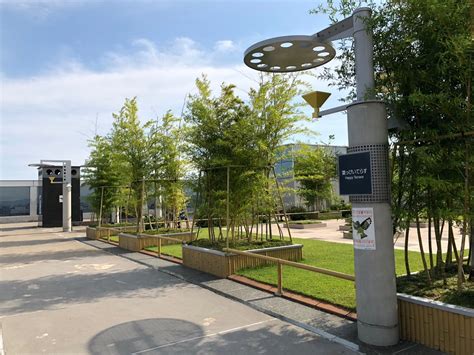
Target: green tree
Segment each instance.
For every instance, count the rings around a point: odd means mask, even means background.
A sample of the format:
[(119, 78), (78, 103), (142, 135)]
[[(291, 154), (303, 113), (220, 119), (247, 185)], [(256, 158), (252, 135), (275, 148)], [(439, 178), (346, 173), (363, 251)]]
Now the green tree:
[[(224, 239), (221, 226), (227, 222), (227, 210), (229, 214), (226, 236), (230, 229), (232, 239), (241, 237), (252, 238), (255, 231), (263, 238), (273, 238), (269, 223), (277, 207), (275, 201), (275, 187), (271, 177), (272, 167), (277, 158), (276, 154), (280, 145), (294, 133), (298, 131), (297, 122), (303, 117), (293, 99), (300, 89), (301, 81), (293, 76), (263, 75), (258, 87), (250, 91), (248, 105), (235, 94), (233, 85), (222, 85), (219, 96), (213, 96), (210, 89), (210, 84), (206, 77), (195, 80), (198, 92), (189, 99), (185, 117), (188, 125), (189, 154), (191, 161), (201, 174), (200, 180), (202, 189), (198, 192), (202, 201), (196, 215), (207, 218), (211, 240)], [(263, 232), (263, 226), (258, 224), (260, 220), (266, 220), (265, 236)], [(219, 234), (214, 236), (214, 226), (218, 226)]]
[[(468, 207), (473, 205), (471, 168), (474, 163), (470, 148), (474, 126), (471, 103), (472, 93), (472, 63), (469, 50), (471, 48), (469, 0), (388, 0), (378, 4), (373, 1), (355, 1), (343, 0), (337, 4), (328, 0), (328, 6), (321, 5), (316, 11), (327, 12), (333, 20), (350, 15), (356, 6), (366, 3), (374, 10), (373, 17), (369, 24), (374, 33), (374, 62), (376, 78), (375, 96), (387, 102), (389, 117), (404, 121), (407, 125), (406, 129), (392, 132), (393, 206), (395, 227), (407, 228), (413, 217), (417, 222), (424, 214), (434, 227), (437, 248), (436, 269), (444, 274), (445, 263), (442, 259), (441, 233), (446, 222), (450, 234), (453, 225), (461, 219), (467, 228), (472, 212)], [(354, 64), (351, 40), (339, 41), (339, 54), (340, 64), (334, 71), (327, 69), (323, 71), (322, 76), (340, 89), (349, 89), (348, 99), (354, 98)], [(452, 253), (456, 254), (455, 238), (450, 238), (446, 263), (451, 261)], [(462, 282), (462, 263), (459, 263), (459, 278)], [(462, 245), (458, 258), (464, 253)], [(407, 246), (409, 234), (407, 230), (406, 237)], [(409, 268), (407, 259), (407, 273)]]
[(160, 122), (155, 123), (152, 129), (151, 140), (152, 138), (152, 157), (151, 162), (153, 171), (152, 176), (158, 183), (159, 189), (158, 193), (160, 197), (165, 210), (165, 216), (169, 216), (175, 228), (180, 212), (186, 208), (186, 196), (184, 190), (184, 181), (186, 174), (186, 162), (184, 158), (185, 146), (184, 137), (185, 129), (179, 126), (180, 120), (169, 111), (162, 117)]
[(327, 149), (323, 147), (319, 147), (315, 148), (307, 145), (302, 145), (295, 158), (294, 170), (295, 178), (299, 183), (299, 187), (297, 189), (297, 193), (305, 199), (307, 206), (312, 211), (315, 207), (319, 209), (321, 200), (331, 200), (332, 196), (332, 190), (331, 179), (336, 178), (336, 169), (335, 156)]
[(89, 197), (89, 201), (94, 212), (99, 220), (99, 224), (102, 224), (102, 219), (109, 216), (111, 209), (119, 205), (120, 203), (122, 189), (118, 187), (123, 183), (123, 175), (113, 153), (111, 142), (109, 138), (96, 135), (93, 139), (89, 141), (89, 146), (91, 150), (90, 156), (86, 162), (86, 168), (83, 175), (86, 183), (92, 191)]
[(150, 174), (151, 168), (150, 153), (153, 141), (150, 137), (150, 128), (153, 122), (149, 121), (142, 125), (139, 119), (136, 98), (131, 99), (126, 99), (124, 105), (118, 113), (113, 114), (114, 120), (111, 135), (111, 141), (115, 159), (123, 170), (127, 172), (127, 183), (131, 188), (132, 205), (134, 206), (135, 212), (137, 219), (137, 229), (139, 232), (143, 231), (143, 207), (145, 200), (145, 180)]

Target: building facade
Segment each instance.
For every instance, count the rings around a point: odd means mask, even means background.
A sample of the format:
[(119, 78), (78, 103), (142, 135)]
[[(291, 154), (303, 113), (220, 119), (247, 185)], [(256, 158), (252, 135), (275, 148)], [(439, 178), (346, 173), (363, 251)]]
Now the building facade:
[[(275, 171), (279, 182), (285, 191), (283, 197), (285, 208), (289, 208), (294, 206), (299, 207), (306, 207), (306, 203), (304, 199), (296, 193), (300, 184), (295, 178), (294, 169), (295, 161), (302, 144), (285, 144), (279, 158), (275, 166)], [(314, 149), (324, 149), (328, 151), (336, 157), (347, 153), (347, 146), (318, 145), (304, 144)], [(337, 178), (331, 180), (334, 199), (338, 201), (343, 199), (347, 204), (349, 201), (348, 196), (339, 196), (339, 182)], [(328, 208), (332, 201), (322, 201), (322, 205), (324, 209)]]
[[(41, 197), (42, 191), (42, 180), (0, 180), (0, 224), (6, 223), (35, 222), (41, 221), (42, 215)], [(88, 219), (91, 211), (87, 199), (90, 191), (87, 185), (81, 184), (80, 193), (80, 202), (81, 210), (84, 219)]]

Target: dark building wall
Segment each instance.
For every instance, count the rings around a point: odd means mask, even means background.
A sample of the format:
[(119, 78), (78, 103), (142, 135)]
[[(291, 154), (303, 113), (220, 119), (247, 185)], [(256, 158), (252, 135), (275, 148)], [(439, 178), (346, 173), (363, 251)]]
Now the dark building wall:
[[(41, 199), (42, 223), (42, 227), (62, 227), (62, 204), (60, 201), (60, 197), (62, 194), (63, 185), (59, 182), (62, 182), (62, 167), (58, 166), (49, 166), (40, 169), (39, 175), (42, 180), (42, 195)], [(71, 193), (72, 197), (72, 220), (73, 224), (80, 222), (82, 219), (82, 214), (80, 204), (80, 167), (72, 167), (71, 171), (72, 171), (71, 181), (72, 189)], [(50, 176), (54, 176), (53, 184), (49, 178)]]

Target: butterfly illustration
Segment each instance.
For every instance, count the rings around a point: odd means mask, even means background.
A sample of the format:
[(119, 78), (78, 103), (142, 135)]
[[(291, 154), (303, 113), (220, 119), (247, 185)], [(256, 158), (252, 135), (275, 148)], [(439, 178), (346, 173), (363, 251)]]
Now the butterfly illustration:
[(360, 223), (361, 222), (357, 221), (353, 222), (353, 226), (354, 228), (360, 236), (362, 240), (363, 239), (367, 237), (367, 233), (366, 235), (365, 232), (369, 227), (372, 223), (372, 219), (369, 217)]

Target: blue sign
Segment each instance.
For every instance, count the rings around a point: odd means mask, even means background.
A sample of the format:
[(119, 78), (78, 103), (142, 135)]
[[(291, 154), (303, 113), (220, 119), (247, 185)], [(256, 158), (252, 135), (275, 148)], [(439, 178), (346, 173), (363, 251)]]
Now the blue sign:
[(363, 195), (372, 194), (371, 168), (370, 159), (370, 152), (362, 152), (360, 153), (352, 153), (344, 155), (340, 155), (338, 158), (338, 165), (339, 179), (340, 195)]

